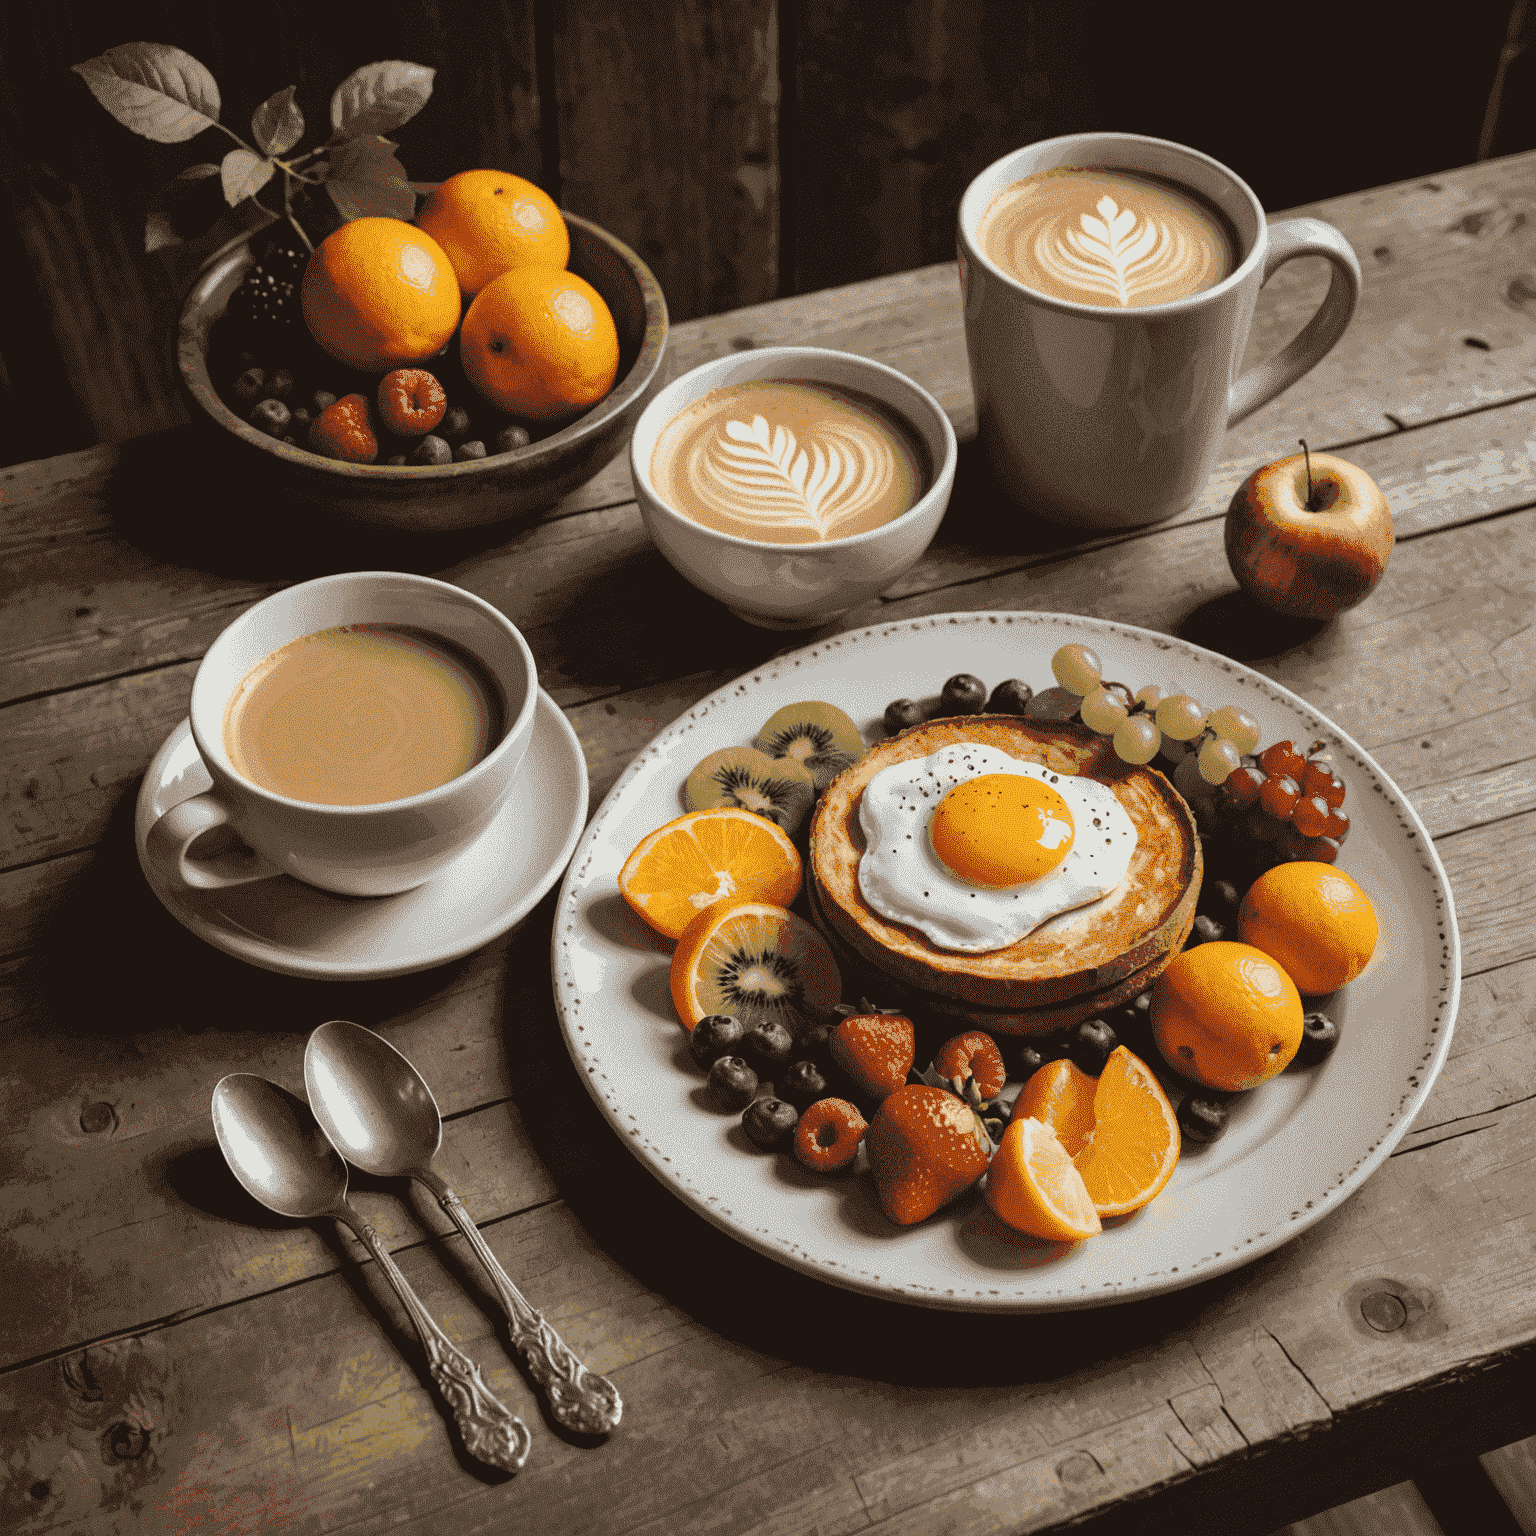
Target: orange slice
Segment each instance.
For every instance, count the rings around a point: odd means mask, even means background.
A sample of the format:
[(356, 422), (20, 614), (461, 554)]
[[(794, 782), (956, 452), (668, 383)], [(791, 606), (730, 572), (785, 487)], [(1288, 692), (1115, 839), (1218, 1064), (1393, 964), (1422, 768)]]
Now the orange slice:
[(1101, 1221), (1081, 1174), (1052, 1129), (1033, 1118), (1026, 1117), (1011, 1121), (991, 1162), (983, 1192), (988, 1205), (1001, 1220), (1023, 1233), (1050, 1241), (1079, 1241), (1102, 1231)]
[(704, 907), (732, 898), (755, 899), (786, 907), (801, 890), (801, 857), (789, 836), (773, 821), (733, 805), (690, 812), (653, 831), (634, 848), (619, 875), (619, 888), (626, 902), (649, 926), (675, 940)]
[(681, 1022), (690, 1031), (699, 1020), (713, 1014), (734, 1014), (748, 1030), (759, 1021), (776, 1020), (795, 1037), (808, 1025), (827, 1021), (843, 990), (839, 970), (825, 940), (807, 921), (775, 904), (753, 900), (731, 900), (705, 908), (683, 931), (672, 959), (669, 978), (672, 997)]
[(1123, 1215), (1144, 1206), (1166, 1186), (1179, 1160), (1181, 1140), (1175, 1113), (1155, 1075), (1141, 1059), (1122, 1046), (1115, 1049), (1099, 1077), (1093, 1103), (1096, 1125), (1087, 1144), (1074, 1159), (1099, 1217)]
[(1094, 1104), (1098, 1080), (1064, 1058), (1049, 1062), (1033, 1073), (1023, 1086), (1015, 1102), (1011, 1119), (1034, 1118), (1053, 1130), (1070, 1157), (1077, 1157), (1092, 1136), (1096, 1124)]

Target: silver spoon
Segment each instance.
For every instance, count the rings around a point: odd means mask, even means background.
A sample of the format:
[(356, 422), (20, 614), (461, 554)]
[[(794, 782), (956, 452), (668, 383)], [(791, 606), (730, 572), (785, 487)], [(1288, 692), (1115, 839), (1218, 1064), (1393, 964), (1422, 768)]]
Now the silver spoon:
[(617, 1427), (622, 1413), (621, 1397), (609, 1378), (590, 1372), (507, 1276), (457, 1195), (432, 1165), (442, 1139), (442, 1118), (430, 1089), (412, 1064), (381, 1037), (354, 1023), (338, 1020), (321, 1024), (309, 1037), (304, 1060), (305, 1087), (318, 1120), (337, 1149), (356, 1166), (377, 1177), (410, 1176), (425, 1184), (460, 1230), (490, 1276), (510, 1325), (512, 1340), (526, 1360), (530, 1373), (546, 1389), (554, 1418), (567, 1429), (588, 1434), (604, 1434)]
[(350, 1227), (372, 1254), (409, 1313), (428, 1356), (433, 1381), (456, 1420), (466, 1447), (475, 1458), (513, 1473), (521, 1469), (529, 1452), (530, 1436), (525, 1424), (487, 1389), (476, 1364), (461, 1352), (437, 1326), (368, 1222), (347, 1202), (347, 1168), (304, 1102), (272, 1082), (250, 1073), (234, 1073), (221, 1078), (212, 1095), (212, 1115), (217, 1140), (234, 1175), (256, 1200), (279, 1215), (305, 1220), (328, 1215)]

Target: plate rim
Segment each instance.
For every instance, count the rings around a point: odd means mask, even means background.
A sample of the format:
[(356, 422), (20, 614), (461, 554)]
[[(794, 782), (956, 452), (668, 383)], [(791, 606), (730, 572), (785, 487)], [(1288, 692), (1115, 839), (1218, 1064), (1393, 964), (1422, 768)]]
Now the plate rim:
[[(1391, 1155), (1424, 1105), (1448, 1056), (1459, 1008), (1461, 981), (1461, 945), (1452, 887), (1431, 835), (1408, 797), (1368, 751), (1347, 732), (1295, 692), (1247, 664), (1180, 637), (1115, 620), (1048, 610), (979, 609), (953, 610), (882, 622), (817, 638), (774, 655), (711, 691), (654, 734), (629, 762), (586, 825), (561, 882), (551, 943), (551, 970), (556, 1011), (567, 1050), (593, 1101), (622, 1142), (667, 1192), (738, 1242), (795, 1271), (864, 1295), (933, 1309), (1025, 1316), (1110, 1306), (1170, 1293), (1241, 1268), (1285, 1245), (1352, 1196)], [(1101, 1294), (1057, 1296), (1041, 1300), (932, 1292), (863, 1279), (855, 1271), (810, 1257), (798, 1244), (754, 1231), (668, 1175), (642, 1150), (577, 1054), (561, 962), (561, 946), (575, 931), (576, 901), (589, 882), (583, 872), (610, 816), (626, 798), (634, 781), (670, 742), (749, 684), (763, 684), (763, 673), (790, 668), (845, 644), (877, 642), (901, 631), (1019, 621), (1034, 625), (1059, 623), (1189, 655), (1240, 677), (1334, 737), (1368, 767), (1393, 812), (1406, 821), (1407, 840), (1415, 843), (1441, 899), (1447, 979), (1440, 1004), (1433, 1004), (1435, 1044), (1414, 1075), (1418, 1078), (1382, 1136), (1351, 1168), (1286, 1223), (1215, 1256)]]

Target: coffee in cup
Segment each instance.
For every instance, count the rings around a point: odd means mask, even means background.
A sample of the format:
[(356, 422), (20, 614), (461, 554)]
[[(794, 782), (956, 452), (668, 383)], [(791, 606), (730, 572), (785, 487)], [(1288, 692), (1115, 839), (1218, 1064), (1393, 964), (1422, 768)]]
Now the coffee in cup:
[(1126, 308), (1163, 303), (1211, 288), (1231, 274), (1239, 258), (1239, 239), (1231, 220), (1213, 202), (1188, 185), (1145, 172), (1117, 166), (1059, 167), (1020, 179), (993, 197), (975, 232), (978, 245), (1003, 271), (1037, 292), (1078, 303)]
[(808, 544), (849, 537), (877, 528), (910, 509), (925, 493), (932, 476), (917, 435), (891, 411), (864, 392), (820, 381), (774, 378), (730, 384), (713, 390), (685, 406), (660, 431), (650, 458), (650, 479), (658, 494), (679, 513), (720, 532), (775, 544)]
[(286, 798), (324, 805), (361, 805), (395, 801), (439, 787), (476, 765), (501, 738), (499, 695), (481, 666), (465, 652), (440, 637), (396, 624), (355, 624), (321, 630), (284, 644), (250, 669), (231, 696), (224, 713), (223, 744), (233, 769), (254, 784)]

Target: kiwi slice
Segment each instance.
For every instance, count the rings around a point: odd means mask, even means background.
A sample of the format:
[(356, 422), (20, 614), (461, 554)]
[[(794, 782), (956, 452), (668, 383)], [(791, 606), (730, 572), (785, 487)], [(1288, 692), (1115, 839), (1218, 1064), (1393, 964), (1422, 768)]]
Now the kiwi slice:
[(792, 836), (799, 831), (815, 798), (816, 788), (810, 769), (795, 759), (776, 759), (753, 747), (727, 747), (709, 754), (694, 767), (685, 783), (685, 806), (690, 811), (723, 806), (739, 806), (772, 820)]
[(855, 722), (841, 709), (821, 701), (804, 701), (785, 706), (774, 713), (763, 726), (755, 743), (756, 747), (773, 758), (799, 761), (811, 772), (818, 795), (837, 775), (865, 755), (866, 745)]

